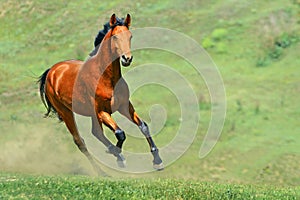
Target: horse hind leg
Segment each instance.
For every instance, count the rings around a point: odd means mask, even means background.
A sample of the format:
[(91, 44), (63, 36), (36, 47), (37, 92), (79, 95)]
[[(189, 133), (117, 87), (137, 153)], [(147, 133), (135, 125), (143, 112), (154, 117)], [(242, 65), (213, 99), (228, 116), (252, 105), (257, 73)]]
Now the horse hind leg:
[(73, 135), (74, 142), (82, 153), (86, 156), (93, 167), (95, 171), (98, 175), (104, 176), (108, 176), (97, 164), (93, 157), (88, 151), (84, 141), (83, 138), (79, 137), (74, 137)]
[(65, 108), (62, 113), (62, 110), (59, 110), (58, 112), (62, 119), (65, 123), (70, 133), (72, 134), (74, 142), (77, 146), (80, 151), (86, 156), (97, 174), (103, 176), (107, 176), (107, 175), (100, 167), (96, 162), (93, 157), (89, 152), (87, 148), (83, 139), (83, 138), (80, 137), (79, 133), (75, 124), (74, 117), (72, 111), (71, 111), (66, 108)]

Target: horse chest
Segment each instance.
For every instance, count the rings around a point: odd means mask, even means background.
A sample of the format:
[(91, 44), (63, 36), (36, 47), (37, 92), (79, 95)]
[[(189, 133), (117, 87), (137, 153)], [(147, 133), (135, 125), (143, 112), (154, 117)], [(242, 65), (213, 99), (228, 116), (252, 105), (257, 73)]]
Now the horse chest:
[(128, 86), (124, 79), (121, 78), (117, 83), (114, 88), (113, 93), (112, 99), (111, 100), (111, 104), (112, 110), (117, 110), (123, 105), (127, 105), (129, 102), (129, 91)]

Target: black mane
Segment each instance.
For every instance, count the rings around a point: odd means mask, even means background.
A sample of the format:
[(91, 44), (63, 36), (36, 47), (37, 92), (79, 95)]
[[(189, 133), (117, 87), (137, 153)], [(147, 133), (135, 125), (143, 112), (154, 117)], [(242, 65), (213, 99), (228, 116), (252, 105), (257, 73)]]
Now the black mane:
[(121, 18), (116, 17), (116, 21), (117, 20), (114, 26), (112, 27), (110, 26), (109, 22), (105, 23), (103, 27), (104, 27), (103, 29), (99, 31), (95, 39), (94, 43), (94, 47), (97, 47), (101, 42), (106, 34), (110, 29), (116, 26), (123, 26), (124, 24), (124, 18), (119, 19)]
[(120, 18), (116, 17), (116, 22), (114, 26), (112, 27), (111, 27), (109, 22), (108, 22), (103, 25), (103, 29), (99, 31), (96, 37), (95, 36), (94, 45), (95, 48), (94, 49), (89, 55), (92, 56), (96, 54), (98, 50), (99, 46), (106, 34), (110, 29), (115, 27), (116, 26), (121, 26), (125, 25), (124, 22), (124, 18)]

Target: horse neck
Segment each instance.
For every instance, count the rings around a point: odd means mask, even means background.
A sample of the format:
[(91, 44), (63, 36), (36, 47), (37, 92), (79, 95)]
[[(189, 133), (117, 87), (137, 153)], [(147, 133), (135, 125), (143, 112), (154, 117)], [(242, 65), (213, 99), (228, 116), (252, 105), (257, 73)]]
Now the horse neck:
[(96, 58), (101, 75), (105, 80), (110, 80), (112, 86), (115, 86), (118, 81), (121, 77), (120, 61), (120, 57), (117, 56), (112, 53), (113, 51), (110, 47), (110, 42), (106, 42), (110, 40), (107, 40), (103, 41), (96, 55)]
[(112, 77), (111, 77), (113, 85), (115, 86), (121, 77), (122, 76), (121, 74), (120, 59), (119, 57), (113, 61), (111, 67), (112, 67), (111, 72), (112, 70)]

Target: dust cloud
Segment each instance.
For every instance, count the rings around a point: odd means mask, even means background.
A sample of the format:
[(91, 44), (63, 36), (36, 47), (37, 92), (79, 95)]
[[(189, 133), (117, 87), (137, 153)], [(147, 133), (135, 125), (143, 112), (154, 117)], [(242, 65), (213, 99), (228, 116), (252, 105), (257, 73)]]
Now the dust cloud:
[(14, 122), (12, 123), (5, 123), (4, 127), (1, 128), (0, 147), (0, 170), (8, 172), (18, 172), (23, 173), (52, 175), (55, 174), (76, 174), (89, 175), (92, 173), (92, 169), (88, 161), (82, 153), (76, 147), (70, 134), (66, 129), (64, 124), (55, 122), (55, 120), (43, 119), (42, 124), (27, 124)]

